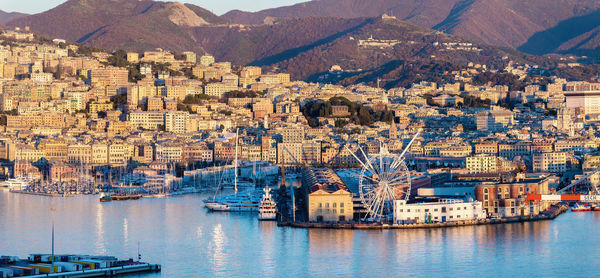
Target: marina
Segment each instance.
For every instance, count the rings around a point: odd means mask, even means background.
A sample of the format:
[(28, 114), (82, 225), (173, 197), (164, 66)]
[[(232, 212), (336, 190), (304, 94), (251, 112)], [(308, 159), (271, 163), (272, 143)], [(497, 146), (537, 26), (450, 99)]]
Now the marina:
[[(144, 274), (136, 277), (193, 277), (200, 273), (207, 277), (223, 276), (252, 277), (256, 276), (279, 277), (293, 273), (300, 276), (344, 276), (385, 275), (391, 273), (414, 273), (414, 269), (422, 269), (418, 277), (434, 276), (442, 270), (450, 277), (476, 277), (483, 273), (522, 273), (523, 269), (538, 276), (594, 276), (600, 270), (599, 261), (593, 256), (600, 239), (592, 234), (600, 228), (600, 214), (566, 212), (552, 221), (517, 222), (495, 225), (454, 226), (442, 229), (353, 229), (301, 229), (285, 226), (269, 221), (257, 221), (256, 215), (245, 213), (212, 213), (204, 208), (202, 200), (212, 195), (195, 194), (161, 198), (143, 198), (134, 202), (99, 203), (96, 196), (76, 196), (72, 198), (51, 198), (0, 191), (0, 222), (4, 224), (0, 232), (2, 253), (23, 257), (30, 255), (27, 251), (45, 253), (49, 252), (50, 217), (48, 208), (55, 208), (55, 214), (70, 215), (70, 218), (56, 218), (56, 253), (108, 254), (121, 258), (136, 258), (139, 243), (142, 260), (161, 265), (161, 272)], [(576, 261), (580, 267), (576, 269), (569, 268)], [(559, 255), (572, 259), (556, 260)], [(22, 221), (22, 219), (36, 219), (36, 221)], [(337, 263), (330, 264), (334, 257)], [(498, 256), (506, 258), (499, 261)]]

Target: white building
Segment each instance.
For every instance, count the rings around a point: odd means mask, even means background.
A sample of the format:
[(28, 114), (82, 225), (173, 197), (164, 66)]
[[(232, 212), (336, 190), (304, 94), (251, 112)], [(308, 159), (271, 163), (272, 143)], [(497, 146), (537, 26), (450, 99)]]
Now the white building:
[(165, 120), (164, 127), (165, 125), (165, 131), (169, 132), (180, 133), (186, 133), (189, 122), (190, 117), (188, 112), (182, 111), (171, 111), (164, 114)]
[(393, 216), (393, 223), (397, 224), (410, 223), (438, 223), (458, 221), (478, 220), (486, 218), (486, 212), (483, 208), (482, 203), (478, 201), (472, 202), (464, 202), (463, 200), (451, 199), (442, 199), (438, 202), (430, 203), (419, 203), (409, 204), (404, 200), (398, 200), (394, 201)]
[(45, 83), (49, 82), (53, 80), (53, 74), (51, 73), (37, 72), (35, 72), (30, 75), (32, 81), (40, 83)]
[(583, 108), (586, 115), (596, 114), (600, 114), (600, 91), (579, 91), (575, 92), (565, 92), (566, 102), (566, 108), (568, 109)]

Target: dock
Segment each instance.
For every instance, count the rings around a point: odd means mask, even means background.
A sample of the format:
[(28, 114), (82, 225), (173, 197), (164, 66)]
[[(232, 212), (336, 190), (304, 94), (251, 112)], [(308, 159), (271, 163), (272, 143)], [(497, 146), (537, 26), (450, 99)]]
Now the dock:
[(24, 277), (39, 278), (45, 277), (68, 278), (73, 278), (96, 277), (113, 277), (128, 274), (135, 274), (153, 272), (161, 272), (161, 265), (155, 264), (140, 264), (138, 265), (133, 265), (101, 269), (85, 270), (69, 272), (48, 274), (43, 274), (31, 276), (26, 276)]
[(429, 229), (455, 227), (466, 226), (517, 223), (539, 221), (552, 220), (568, 210), (568, 205), (563, 204), (558, 206), (553, 206), (547, 211), (539, 215), (531, 216), (524, 216), (505, 218), (490, 219), (461, 221), (457, 221), (438, 223), (397, 224), (373, 223), (357, 223), (353, 222), (343, 223), (331, 223), (309, 222), (298, 222), (294, 223), (288, 222), (279, 222), (277, 226), (287, 226), (296, 228), (317, 229), (343, 229), (366, 230), (400, 229)]
[(73, 195), (69, 193), (50, 193), (40, 192), (36, 192), (21, 190), (10, 190), (11, 193), (15, 193), (22, 194), (39, 196), (54, 197), (73, 197)]
[(38, 278), (45, 277), (68, 278), (99, 277), (115, 277), (123, 275), (139, 274), (157, 272), (161, 272), (161, 265), (135, 261), (133, 259), (121, 260), (115, 257), (109, 256), (71, 255), (32, 254), (26, 259), (21, 259), (15, 256), (0, 256), (0, 277), (4, 278), (21, 277), (33, 277)]

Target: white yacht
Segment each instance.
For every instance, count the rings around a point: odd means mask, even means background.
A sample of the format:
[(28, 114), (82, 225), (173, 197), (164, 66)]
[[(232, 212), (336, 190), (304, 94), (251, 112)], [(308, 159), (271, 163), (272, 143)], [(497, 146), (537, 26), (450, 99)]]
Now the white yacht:
[[(238, 190), (238, 136), (236, 131), (236, 150), (234, 162), (235, 175), (234, 176), (234, 187), (235, 193), (233, 194), (218, 197), (215, 195), (214, 197), (204, 200), (206, 208), (212, 211), (223, 211), (246, 212), (258, 211), (258, 209), (261, 197), (261, 191), (254, 188), (254, 184), (250, 185), (251, 188), (239, 193)], [(220, 190), (221, 183), (216, 191)]]
[(26, 180), (19, 178), (15, 178), (4, 181), (0, 185), (3, 187), (8, 188), (12, 190), (23, 190), (27, 188), (29, 184)]
[(261, 200), (258, 211), (258, 219), (261, 220), (276, 220), (277, 216), (276, 204), (274, 200), (272, 199), (271, 190), (269, 187), (265, 187), (267, 188), (263, 189), (264, 193)]

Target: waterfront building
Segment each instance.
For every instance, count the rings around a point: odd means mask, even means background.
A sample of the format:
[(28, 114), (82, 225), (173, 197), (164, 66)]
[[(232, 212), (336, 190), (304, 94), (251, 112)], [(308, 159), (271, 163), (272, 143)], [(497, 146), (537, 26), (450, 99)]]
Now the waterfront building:
[(393, 224), (404, 224), (441, 223), (459, 221), (466, 221), (481, 220), (487, 217), (486, 211), (482, 208), (482, 203), (478, 201), (466, 202), (462, 200), (454, 199), (442, 199), (436, 202), (416, 203), (409, 203), (405, 200), (395, 200), (393, 203)]
[(346, 185), (342, 180), (332, 169), (326, 168), (305, 168), (302, 173), (302, 185), (305, 191), (307, 203), (307, 211), (308, 221), (313, 222), (337, 222), (352, 221), (354, 212), (353, 206), (352, 194)]

